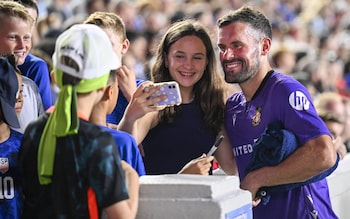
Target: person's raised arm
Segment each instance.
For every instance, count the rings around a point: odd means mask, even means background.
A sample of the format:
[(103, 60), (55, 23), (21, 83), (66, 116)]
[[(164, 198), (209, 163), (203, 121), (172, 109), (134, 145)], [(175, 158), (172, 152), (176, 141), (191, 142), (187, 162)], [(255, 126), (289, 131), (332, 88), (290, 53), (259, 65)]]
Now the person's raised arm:
[(228, 175), (238, 175), (238, 173), (234, 155), (233, 152), (232, 145), (231, 147), (230, 141), (225, 128), (223, 128), (221, 133), (224, 137), (224, 138), (214, 155), (216, 160), (217, 160), (221, 169)]
[(136, 83), (136, 78), (135, 73), (130, 70), (126, 65), (122, 65), (116, 72), (117, 72), (117, 76), (119, 89), (120, 89), (127, 101), (130, 101), (134, 92), (135, 92), (137, 88)]
[(167, 97), (162, 96), (154, 98), (149, 98), (149, 96), (155, 92), (159, 87), (155, 86), (151, 87), (152, 82), (148, 81), (141, 84), (137, 89), (133, 95), (118, 126), (118, 129), (125, 131), (131, 134), (135, 139), (137, 144), (140, 144), (152, 126), (154, 122), (157, 117), (159, 109), (160, 110), (165, 108), (161, 106), (154, 106), (154, 104)]

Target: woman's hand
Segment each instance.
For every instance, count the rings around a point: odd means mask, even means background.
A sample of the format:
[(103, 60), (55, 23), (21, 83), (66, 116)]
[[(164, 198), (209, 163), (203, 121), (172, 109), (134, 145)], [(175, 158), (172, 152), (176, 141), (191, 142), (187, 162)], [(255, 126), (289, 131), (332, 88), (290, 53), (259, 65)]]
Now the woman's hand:
[(136, 90), (131, 99), (126, 109), (125, 114), (124, 116), (127, 121), (135, 121), (140, 118), (146, 114), (150, 112), (159, 111), (165, 108), (166, 107), (160, 106), (155, 106), (155, 102), (156, 103), (167, 98), (165, 95), (154, 98), (149, 98), (153, 93), (160, 89), (160, 87), (158, 86), (153, 86), (153, 82), (149, 81), (146, 81), (141, 84)]
[(208, 175), (209, 173), (209, 171), (212, 165), (211, 163), (214, 159), (213, 155), (208, 157), (204, 154), (198, 158), (192, 160), (183, 167), (179, 174), (193, 174)]

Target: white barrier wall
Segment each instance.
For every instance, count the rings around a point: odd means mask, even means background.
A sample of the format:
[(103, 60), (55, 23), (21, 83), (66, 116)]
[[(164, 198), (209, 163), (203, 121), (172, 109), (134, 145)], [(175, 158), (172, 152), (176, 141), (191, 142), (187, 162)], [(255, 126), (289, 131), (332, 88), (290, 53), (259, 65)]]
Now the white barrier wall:
[(337, 215), (341, 219), (350, 219), (350, 204), (349, 206), (350, 200), (350, 153), (344, 159), (339, 162), (339, 166), (337, 168), (327, 179), (329, 187), (330, 192), (330, 196), (333, 208)]
[(252, 219), (252, 215), (251, 196), (250, 192), (239, 189), (239, 184), (238, 177), (234, 176), (208, 176), (177, 174), (169, 174), (171, 175), (143, 176), (140, 179), (140, 189), (139, 206), (137, 219), (217, 219)]
[[(239, 189), (239, 179), (235, 176), (225, 176), (223, 172), (219, 170), (212, 176), (207, 176), (175, 174), (151, 176), (142, 176), (140, 179), (140, 190), (139, 207), (137, 219), (201, 219), (252, 219), (251, 196), (249, 192)], [(338, 168), (327, 179), (330, 191), (330, 196), (333, 208), (340, 219), (350, 219), (350, 209), (349, 205), (350, 201), (350, 154), (340, 161)]]

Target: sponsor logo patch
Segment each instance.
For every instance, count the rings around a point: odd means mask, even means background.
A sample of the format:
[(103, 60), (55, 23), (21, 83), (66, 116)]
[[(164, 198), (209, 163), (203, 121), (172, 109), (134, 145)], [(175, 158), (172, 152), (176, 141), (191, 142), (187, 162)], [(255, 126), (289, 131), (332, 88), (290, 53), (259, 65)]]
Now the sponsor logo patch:
[(300, 91), (294, 91), (296, 92), (292, 92), (289, 96), (289, 103), (292, 108), (299, 111), (306, 110), (308, 110), (310, 107), (310, 102), (304, 93)]

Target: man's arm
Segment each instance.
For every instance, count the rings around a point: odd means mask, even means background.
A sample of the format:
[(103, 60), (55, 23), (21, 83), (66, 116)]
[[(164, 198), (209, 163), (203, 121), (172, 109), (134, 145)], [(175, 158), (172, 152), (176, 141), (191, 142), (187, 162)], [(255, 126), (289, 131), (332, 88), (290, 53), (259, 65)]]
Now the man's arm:
[(281, 163), (275, 166), (263, 167), (247, 174), (241, 183), (241, 188), (250, 191), (254, 197), (259, 188), (306, 181), (312, 177), (332, 167), (336, 163), (337, 155), (331, 138), (327, 135), (322, 135), (307, 142), (299, 148)]
[(220, 166), (224, 172), (228, 175), (238, 175), (238, 172), (234, 156), (232, 147), (230, 143), (230, 141), (225, 128), (223, 128), (221, 133), (224, 137), (224, 138), (214, 155)]

